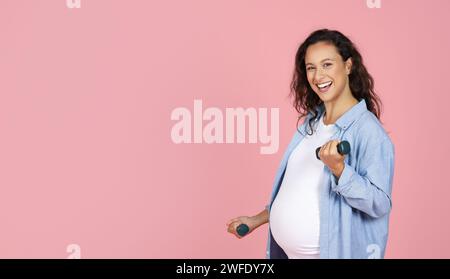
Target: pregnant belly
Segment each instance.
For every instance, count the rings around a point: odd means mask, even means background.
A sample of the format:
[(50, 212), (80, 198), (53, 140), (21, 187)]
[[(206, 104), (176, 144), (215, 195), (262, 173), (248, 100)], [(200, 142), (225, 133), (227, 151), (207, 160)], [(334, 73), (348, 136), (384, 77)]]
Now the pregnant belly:
[(272, 234), (278, 244), (285, 250), (308, 254), (318, 249), (319, 245), (320, 223), (319, 204), (318, 197), (311, 195), (304, 195), (297, 197), (287, 194), (287, 195), (280, 192), (273, 204), (270, 213), (269, 223)]

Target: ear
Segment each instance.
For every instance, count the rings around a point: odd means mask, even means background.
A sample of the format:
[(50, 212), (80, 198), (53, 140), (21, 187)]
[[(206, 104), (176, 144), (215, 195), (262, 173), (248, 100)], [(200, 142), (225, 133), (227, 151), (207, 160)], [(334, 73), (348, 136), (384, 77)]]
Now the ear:
[(345, 62), (345, 66), (347, 75), (349, 75), (351, 73), (352, 67), (352, 59), (350, 56)]

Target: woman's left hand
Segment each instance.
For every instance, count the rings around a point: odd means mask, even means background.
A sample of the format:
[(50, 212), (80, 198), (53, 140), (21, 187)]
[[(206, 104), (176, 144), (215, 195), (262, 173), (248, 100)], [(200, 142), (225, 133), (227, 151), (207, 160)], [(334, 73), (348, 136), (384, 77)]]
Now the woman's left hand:
[(321, 148), (319, 152), (319, 156), (323, 163), (328, 166), (328, 167), (336, 177), (338, 180), (344, 169), (345, 164), (344, 161), (344, 156), (338, 153), (337, 148), (338, 143), (339, 145), (339, 141), (335, 140), (331, 140), (323, 145)]

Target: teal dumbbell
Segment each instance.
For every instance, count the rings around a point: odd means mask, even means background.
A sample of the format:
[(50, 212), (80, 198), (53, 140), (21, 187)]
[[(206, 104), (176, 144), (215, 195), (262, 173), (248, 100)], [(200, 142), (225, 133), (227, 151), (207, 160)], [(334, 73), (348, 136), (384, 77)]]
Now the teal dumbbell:
[(245, 236), (249, 231), (249, 229), (248, 225), (244, 224), (240, 224), (236, 229), (237, 233), (241, 236)]
[[(337, 149), (339, 154), (344, 155), (349, 154), (351, 149), (348, 141), (344, 140), (337, 145)], [(318, 160), (320, 160), (319, 153), (321, 147), (318, 147), (316, 150), (316, 156)]]

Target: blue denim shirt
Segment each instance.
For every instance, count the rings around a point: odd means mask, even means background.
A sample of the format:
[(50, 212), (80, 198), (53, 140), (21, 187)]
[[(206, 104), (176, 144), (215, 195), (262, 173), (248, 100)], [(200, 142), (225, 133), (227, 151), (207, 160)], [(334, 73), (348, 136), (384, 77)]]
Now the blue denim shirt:
[[(324, 167), (325, 177), (323, 186), (320, 194), (320, 258), (383, 258), (388, 237), (389, 216), (392, 206), (391, 196), (394, 168), (394, 145), (375, 115), (366, 109), (366, 101), (362, 100), (341, 116), (335, 123), (338, 129), (332, 139), (349, 141), (351, 148), (350, 154), (345, 155), (345, 167), (339, 179), (335, 177), (326, 165)], [(313, 116), (309, 113), (289, 144), (276, 174), (270, 201), (266, 208), (269, 212), (281, 185), (290, 154), (304, 137), (309, 128), (308, 121)], [(273, 238), (269, 225), (266, 254), (266, 259), (287, 258), (286, 254)], [(319, 115), (313, 120), (317, 122), (324, 111), (323, 104), (319, 109)]]

